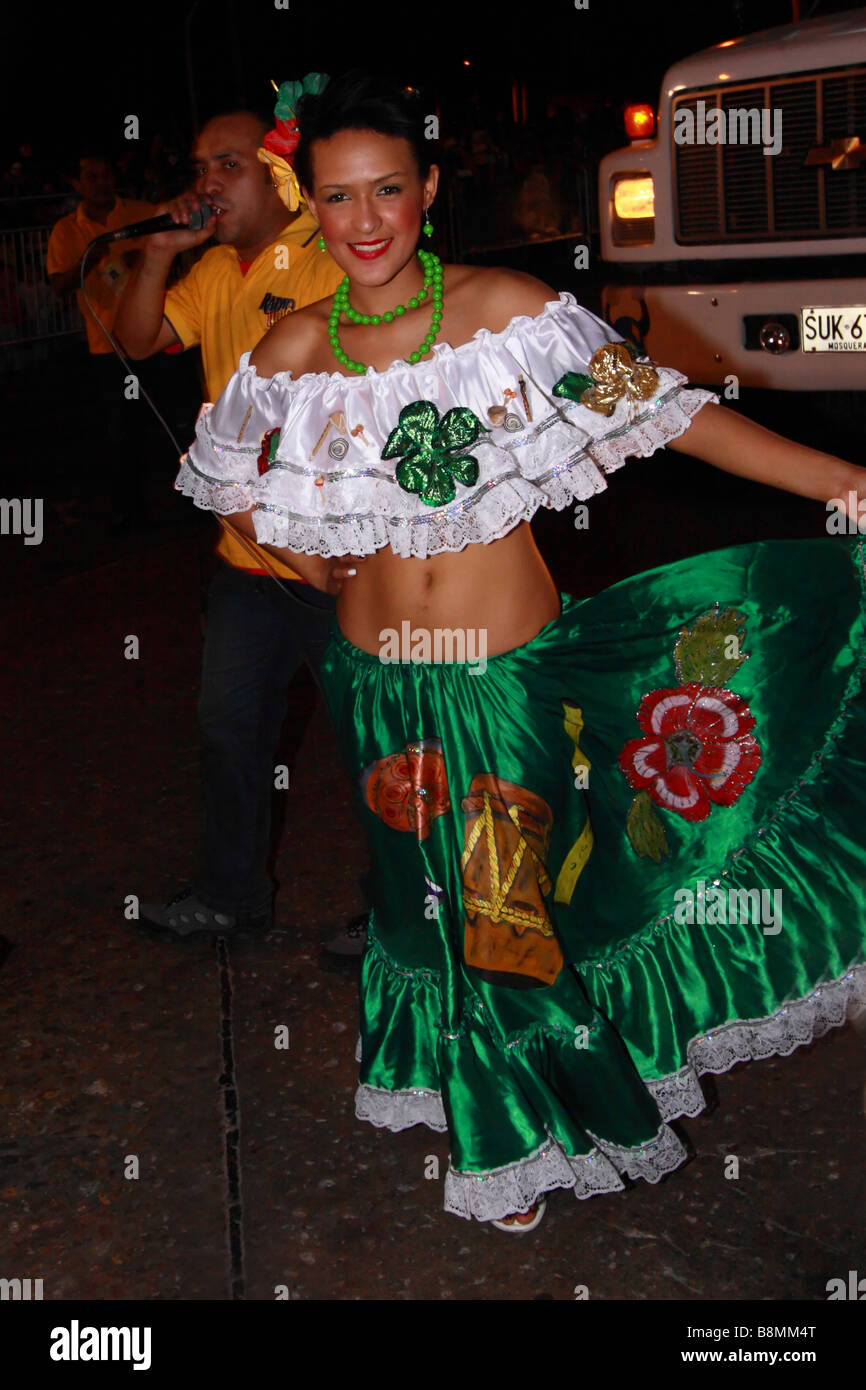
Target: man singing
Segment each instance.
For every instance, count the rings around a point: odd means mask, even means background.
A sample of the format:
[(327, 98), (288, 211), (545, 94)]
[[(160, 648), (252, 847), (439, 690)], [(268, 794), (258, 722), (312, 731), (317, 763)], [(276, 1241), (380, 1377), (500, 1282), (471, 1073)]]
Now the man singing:
[[(303, 660), (316, 674), (336, 602), (267, 553), (222, 531), (217, 550), (219, 569), (209, 588), (200, 703), (202, 828), (197, 878), (164, 905), (142, 904), (140, 920), (161, 934), (182, 938), (198, 934), (230, 936), (240, 930), (265, 930), (273, 918), (274, 883), (267, 868), (275, 753), (285, 710), (285, 688)], [(124, 291), (114, 331), (133, 359), (200, 344), (208, 398), (216, 402), (244, 352), (251, 351), (270, 326), (284, 315), (333, 293), (343, 274), (317, 243), (318, 225), (304, 205), (289, 214), (257, 152), (268, 126), (252, 112), (237, 111), (210, 119), (195, 139), (192, 157), (195, 191), (151, 212), (169, 211), (184, 225), (203, 201), (214, 210), (203, 229), (169, 231), (144, 238), (142, 261)], [(212, 237), (217, 241), (179, 282), (165, 292), (173, 256)], [(339, 955), (360, 955), (364, 943), (363, 919), (355, 919), (330, 946)]]

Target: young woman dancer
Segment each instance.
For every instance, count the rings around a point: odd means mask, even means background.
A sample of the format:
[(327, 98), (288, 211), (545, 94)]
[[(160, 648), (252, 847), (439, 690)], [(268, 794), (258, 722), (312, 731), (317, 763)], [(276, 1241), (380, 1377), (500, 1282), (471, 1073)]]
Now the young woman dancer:
[(746, 477), (855, 511), (866, 490), (866, 470), (796, 444), (729, 412), (675, 371), (639, 361), (602, 320), (528, 275), (447, 264), (416, 248), (439, 185), (417, 103), (405, 91), (353, 73), (300, 102), (295, 171), (327, 247), (348, 276), (337, 295), (283, 319), (242, 362), (220, 401), (201, 419), (177, 486), (340, 598), (323, 678), (347, 768), (361, 800), (377, 884), (362, 980), (359, 1116), (396, 1131), (419, 1122), (450, 1133), (445, 1209), (520, 1233), (538, 1224), (547, 1190), (572, 1186), (578, 1198), (623, 1188), (625, 1177), (657, 1181), (687, 1156), (669, 1121), (704, 1108), (698, 1077), (748, 1058), (787, 1053), (863, 1007), (866, 996), (866, 847), (866, 729), (860, 688), (866, 651), (861, 543), (838, 537), (732, 547), (651, 570), (581, 603), (557, 592), (528, 526), (538, 506), (563, 508), (606, 488), (605, 474), (664, 445)]

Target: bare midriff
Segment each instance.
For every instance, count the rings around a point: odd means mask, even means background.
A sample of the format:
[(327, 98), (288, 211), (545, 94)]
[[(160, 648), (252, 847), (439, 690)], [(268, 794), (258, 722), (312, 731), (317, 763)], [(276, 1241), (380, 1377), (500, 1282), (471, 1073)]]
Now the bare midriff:
[[(486, 655), (495, 655), (525, 644), (560, 613), (560, 596), (535, 544), (529, 524), (524, 520), (500, 540), (426, 558), (402, 558), (387, 546), (357, 565), (358, 574), (345, 580), (338, 599), (337, 620), (347, 641), (367, 652), (381, 655), (385, 631), (401, 633), (403, 623), (434, 634), (436, 630), (464, 631), (484, 635)], [(455, 347), (468, 342), (482, 325), (502, 329), (511, 315), (500, 305), (501, 322), (483, 325), (474, 293), (480, 278), (489, 273), (472, 267), (446, 266), (444, 312), (439, 340)], [(371, 335), (368, 328), (345, 325), (340, 328), (340, 341), (347, 352), (382, 372), (418, 345), (419, 324), (408, 314)], [(328, 337), (329, 299), (299, 311), (311, 328), (311, 339), (306, 347), (304, 369), (310, 372), (332, 372), (337, 365)]]
[(458, 552), (441, 554), (427, 559), (399, 557), (388, 547), (358, 565), (358, 574), (345, 582), (338, 600), (337, 620), (345, 638), (363, 651), (380, 655), (388, 632), (403, 632), (402, 623), (409, 622), (411, 630), (475, 632), (476, 652), (481, 642), (487, 655), (495, 655), (525, 644), (561, 612), (559, 594), (536, 546), (528, 522), (521, 522), (505, 537), (485, 545), (471, 545)]

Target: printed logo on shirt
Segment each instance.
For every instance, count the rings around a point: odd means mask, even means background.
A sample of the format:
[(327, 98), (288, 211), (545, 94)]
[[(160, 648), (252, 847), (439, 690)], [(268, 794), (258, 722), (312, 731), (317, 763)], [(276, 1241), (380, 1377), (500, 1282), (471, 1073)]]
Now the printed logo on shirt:
[(272, 327), (277, 321), (295, 309), (295, 300), (291, 298), (280, 297), (267, 292), (258, 308), (266, 314), (268, 328)]

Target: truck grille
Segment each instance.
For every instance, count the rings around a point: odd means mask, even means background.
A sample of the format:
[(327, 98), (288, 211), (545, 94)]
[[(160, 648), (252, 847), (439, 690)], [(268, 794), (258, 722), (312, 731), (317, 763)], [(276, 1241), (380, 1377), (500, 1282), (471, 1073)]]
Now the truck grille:
[[(676, 240), (687, 245), (746, 241), (842, 238), (866, 234), (866, 157), (854, 168), (833, 168), (831, 162), (807, 164), (809, 152), (847, 137), (859, 136), (861, 147), (866, 147), (866, 67), (852, 68), (690, 92), (675, 99), (673, 113), (687, 107), (695, 114), (699, 100), (706, 102), (705, 111), (755, 108), (781, 111), (781, 148), (778, 154), (764, 156), (762, 144), (676, 144), (671, 133), (675, 179)], [(773, 122), (771, 115), (769, 133), (772, 141)]]

